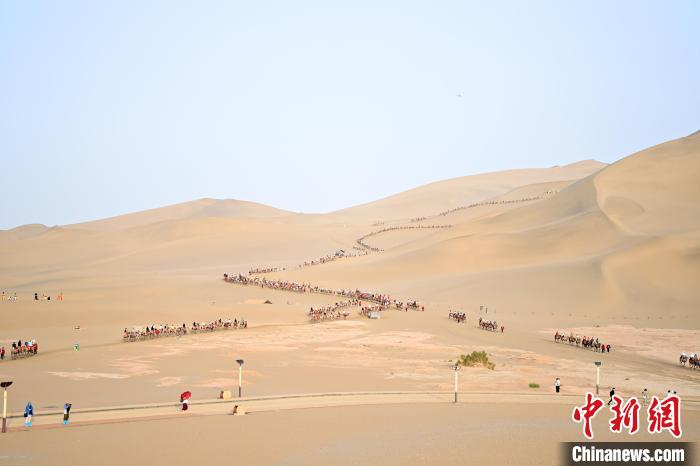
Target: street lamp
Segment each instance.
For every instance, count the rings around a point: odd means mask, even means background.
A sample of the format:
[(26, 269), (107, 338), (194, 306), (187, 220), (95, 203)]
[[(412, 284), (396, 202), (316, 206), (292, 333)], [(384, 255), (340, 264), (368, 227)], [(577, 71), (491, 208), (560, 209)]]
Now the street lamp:
[(602, 366), (602, 362), (600, 361), (595, 361), (594, 363), (597, 369), (596, 388), (596, 395), (600, 394), (599, 393), (600, 373), (600, 367)]
[(14, 382), (10, 381), (4, 381), (0, 383), (0, 387), (4, 388), (3, 399), (3, 405), (2, 426), (2, 433), (7, 433), (7, 388)]
[(458, 373), (461, 367), (461, 365), (457, 362), (456, 362), (453, 367), (455, 380), (454, 378), (454, 403), (458, 403)]
[(239, 373), (238, 394), (238, 398), (242, 397), (242, 368), (244, 363), (244, 359), (237, 359), (236, 361), (239, 365)]

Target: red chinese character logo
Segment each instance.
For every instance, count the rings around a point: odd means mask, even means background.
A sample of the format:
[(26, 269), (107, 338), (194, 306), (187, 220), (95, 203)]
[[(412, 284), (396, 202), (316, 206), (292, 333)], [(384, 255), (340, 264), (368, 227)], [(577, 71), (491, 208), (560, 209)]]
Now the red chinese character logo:
[(615, 415), (615, 417), (609, 421), (610, 429), (613, 432), (620, 433), (623, 427), (629, 429), (629, 434), (635, 434), (639, 428), (639, 412), (640, 406), (637, 399), (633, 397), (631, 398), (623, 405), (623, 400), (615, 394), (612, 398), (613, 402), (611, 410)]
[(591, 423), (593, 418), (604, 405), (603, 401), (598, 398), (595, 398), (592, 393), (588, 392), (586, 395), (586, 403), (582, 406), (575, 408), (572, 414), (573, 420), (579, 423), (583, 421), (584, 422), (583, 431), (584, 435), (589, 439), (593, 438)]
[(659, 401), (658, 397), (653, 396), (649, 407), (647, 411), (648, 415), (648, 433), (659, 433), (667, 429), (674, 437), (678, 438), (681, 436), (680, 417), (680, 400), (678, 396), (674, 395), (670, 395), (662, 401)]

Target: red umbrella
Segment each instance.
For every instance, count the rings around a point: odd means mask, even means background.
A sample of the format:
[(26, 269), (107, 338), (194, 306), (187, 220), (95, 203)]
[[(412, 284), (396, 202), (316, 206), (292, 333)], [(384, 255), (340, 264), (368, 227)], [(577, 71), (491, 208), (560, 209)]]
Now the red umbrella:
[(181, 399), (184, 400), (188, 400), (191, 396), (192, 395), (190, 391), (186, 391), (181, 394)]

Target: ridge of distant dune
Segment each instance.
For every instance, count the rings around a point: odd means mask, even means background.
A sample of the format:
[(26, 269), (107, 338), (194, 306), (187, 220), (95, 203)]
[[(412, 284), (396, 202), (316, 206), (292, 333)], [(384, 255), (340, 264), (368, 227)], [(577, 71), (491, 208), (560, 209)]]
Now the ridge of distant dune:
[(0, 238), (16, 240), (21, 239), (32, 237), (40, 234), (51, 228), (43, 224), (34, 223), (36, 224), (27, 224), (23, 225), (7, 230), (0, 230)]
[(174, 220), (190, 218), (216, 217), (227, 218), (250, 218), (254, 219), (280, 217), (294, 213), (254, 202), (229, 199), (218, 199), (205, 198), (197, 200), (131, 213), (98, 220), (69, 225), (65, 227), (101, 231), (113, 229), (119, 230), (169, 220)]
[(440, 212), (503, 195), (517, 187), (533, 184), (583, 178), (603, 168), (606, 164), (592, 160), (587, 160), (563, 166), (547, 168), (518, 169), (466, 176), (430, 183), (371, 202), (333, 212), (332, 214), (348, 218), (362, 218), (375, 221), (387, 221), (434, 215)]

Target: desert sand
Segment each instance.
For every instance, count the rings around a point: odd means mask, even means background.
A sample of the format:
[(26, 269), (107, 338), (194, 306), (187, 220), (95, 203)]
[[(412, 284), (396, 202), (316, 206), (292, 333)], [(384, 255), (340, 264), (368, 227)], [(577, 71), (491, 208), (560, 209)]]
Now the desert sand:
[[(0, 363), (0, 379), (15, 381), (9, 392), (10, 433), (0, 438), (0, 464), (64, 464), (93, 461), (114, 465), (149, 454), (149, 464), (189, 463), (202, 458), (258, 464), (464, 464), (465, 457), (477, 464), (557, 464), (558, 442), (582, 440), (580, 427), (570, 420), (571, 410), (595, 384), (594, 361), (602, 360), (601, 394), (614, 386), (623, 397), (638, 396), (644, 387), (657, 396), (675, 389), (684, 401), (684, 440), (699, 441), (700, 371), (678, 366), (678, 355), (700, 350), (700, 133), (634, 153), (610, 165), (589, 160), (565, 166), (479, 174), (434, 183), (370, 203), (324, 214), (302, 214), (244, 201), (206, 199), (74, 225), (27, 225), (0, 232), (0, 288), (17, 302), (1, 301), (0, 346), (19, 338), (39, 341), (38, 356)], [(223, 273), (244, 274), (254, 267), (283, 269), (260, 277), (387, 294), (402, 301), (416, 300), (426, 311), (386, 309), (379, 320), (365, 319), (353, 306), (347, 319), (310, 324), (307, 309), (338, 302), (339, 296), (284, 291), (224, 282)], [(247, 319), (249, 328), (122, 343), (124, 328), (237, 317)], [(242, 406), (249, 406), (247, 416), (229, 416), (230, 403), (207, 408), (196, 402), (216, 399), (221, 390), (238, 390), (238, 358), (245, 359)], [(466, 367), (460, 371), (461, 403), (452, 406), (453, 364), (461, 354), (485, 350), (496, 368)], [(343, 403), (300, 401), (281, 406), (252, 398), (357, 392)], [(613, 349), (604, 354), (552, 341), (555, 331), (599, 338)], [(57, 412), (66, 400), (74, 403), (74, 423), (67, 428), (56, 424)], [(21, 410), (31, 400), (38, 415), (32, 431), (22, 428)], [(300, 268), (304, 262), (335, 254), (339, 250), (360, 255)], [(194, 403), (187, 414), (175, 411), (179, 393), (192, 390)], [(476, 325), (480, 317), (504, 325), (504, 333), (483, 331)], [(466, 312), (467, 322), (459, 325), (447, 317), (450, 310)], [(603, 422), (596, 425), (602, 441), (612, 439)], [(562, 395), (553, 395), (554, 378), (562, 378)], [(95, 415), (80, 410), (121, 407)], [(53, 299), (33, 301), (34, 293)]]

